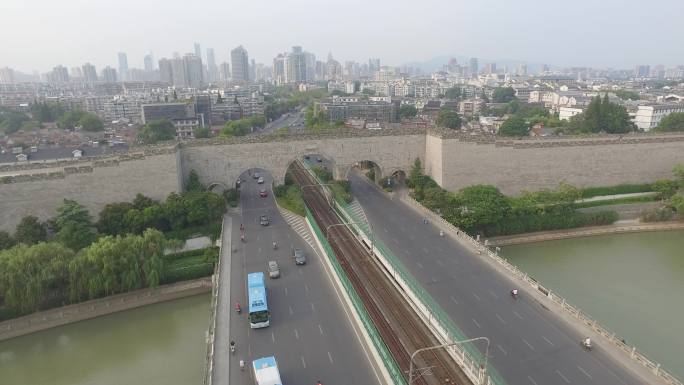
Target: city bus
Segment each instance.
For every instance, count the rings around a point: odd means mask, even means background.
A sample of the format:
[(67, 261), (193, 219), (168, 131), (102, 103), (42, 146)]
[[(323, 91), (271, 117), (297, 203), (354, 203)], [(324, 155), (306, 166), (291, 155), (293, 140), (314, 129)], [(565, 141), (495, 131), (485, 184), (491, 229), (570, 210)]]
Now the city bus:
[(270, 315), (267, 303), (265, 282), (263, 272), (257, 272), (253, 273), (249, 273), (247, 279), (247, 284), (249, 312), (249, 320), (251, 328), (261, 328), (269, 326), (270, 322)]
[(256, 385), (282, 385), (276, 360), (274, 356), (270, 356), (255, 360), (252, 362), (255, 377), (255, 381)]

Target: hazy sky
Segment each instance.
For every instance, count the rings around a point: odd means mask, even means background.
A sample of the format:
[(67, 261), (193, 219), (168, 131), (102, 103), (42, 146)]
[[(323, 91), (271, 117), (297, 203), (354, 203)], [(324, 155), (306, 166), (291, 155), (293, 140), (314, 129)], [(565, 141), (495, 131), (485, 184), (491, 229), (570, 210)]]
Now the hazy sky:
[(412, 61), (426, 61), (436, 56), (456, 54), (497, 59), (513, 59), (557, 65), (631, 68), (636, 64), (684, 64), (684, 0), (422, 0), (418, 1), (396, 0), (156, 0), (0, 0), (0, 67), (8, 66), (27, 73), (33, 70), (46, 71), (58, 64), (73, 67), (88, 61), (100, 68), (108, 64), (117, 67), (117, 52), (127, 52), (130, 67), (143, 67), (143, 55), (153, 51), (155, 60), (173, 53), (193, 52), (193, 42), (215, 49), (218, 64), (229, 58), (229, 50), (242, 43), (256, 62), (271, 63), (273, 56), (296, 44), (325, 60), (329, 51), (339, 60), (364, 60), (378, 56), (383, 64), (397, 65)]

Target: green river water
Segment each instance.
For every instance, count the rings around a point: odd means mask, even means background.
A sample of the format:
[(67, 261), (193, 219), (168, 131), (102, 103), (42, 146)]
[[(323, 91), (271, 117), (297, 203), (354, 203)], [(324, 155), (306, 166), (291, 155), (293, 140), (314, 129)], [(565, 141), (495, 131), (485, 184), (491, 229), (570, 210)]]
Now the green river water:
[(571, 303), (585, 311), (627, 342), (634, 345), (652, 360), (660, 363), (675, 376), (684, 379), (684, 231), (667, 231), (609, 235), (544, 242), (502, 247), (501, 255), (553, 290), (561, 294)]
[(206, 347), (205, 334), (208, 324), (210, 295), (201, 295), (148, 306), (63, 326), (0, 342), (0, 385), (110, 385), (133, 384), (156, 385), (198, 385), (202, 383)]

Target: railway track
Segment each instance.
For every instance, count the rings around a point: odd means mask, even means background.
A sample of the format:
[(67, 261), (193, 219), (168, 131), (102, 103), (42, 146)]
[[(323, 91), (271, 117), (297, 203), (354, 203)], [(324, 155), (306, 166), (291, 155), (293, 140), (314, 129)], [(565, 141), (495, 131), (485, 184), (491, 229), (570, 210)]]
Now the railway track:
[[(363, 303), (381, 337), (407, 380), (411, 354), (418, 349), (440, 344), (425, 324), (397, 290), (384, 272), (382, 267), (349, 229), (343, 223), (329, 205), (321, 186), (312, 187), (318, 183), (304, 168), (299, 162), (294, 162), (291, 168), (293, 179), (301, 186), (313, 186), (303, 190), (302, 195), (314, 218), (326, 237), (343, 269)], [(437, 384), (472, 384), (446, 351), (439, 349), (420, 353), (414, 360), (414, 384), (430, 385)]]

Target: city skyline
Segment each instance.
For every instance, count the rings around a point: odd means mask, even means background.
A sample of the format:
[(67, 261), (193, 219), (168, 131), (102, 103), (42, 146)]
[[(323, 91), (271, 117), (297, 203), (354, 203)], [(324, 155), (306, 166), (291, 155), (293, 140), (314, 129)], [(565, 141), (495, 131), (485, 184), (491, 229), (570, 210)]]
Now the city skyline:
[[(644, 18), (625, 2), (610, 0), (598, 4), (580, 0), (569, 9), (556, 9), (536, 0), (512, 4), (495, 0), (473, 3), (442, 4), (433, 0), (421, 5), (429, 17), (416, 17), (414, 6), (381, 2), (363, 5), (354, 0), (345, 9), (322, 13), (297, 11), (315, 9), (309, 0), (301, 0), (263, 5), (245, 4), (241, 12), (260, 15), (256, 31), (250, 18), (233, 18), (228, 29), (210, 27), (222, 25), (218, 18), (229, 5), (213, 1), (205, 5), (214, 11), (197, 26), (192, 20), (180, 27), (170, 21), (185, 18), (187, 13), (180, 2), (166, 2), (163, 11), (154, 6), (153, 18), (147, 17), (149, 5), (123, 0), (116, 9), (108, 9), (106, 20), (93, 12), (99, 8), (83, 9), (77, 1), (67, 0), (55, 4), (41, 0), (34, 1), (39, 7), (27, 7), (20, 0), (8, 0), (1, 6), (7, 20), (0, 27), (0, 34), (13, 37), (4, 42), (0, 67), (10, 67), (25, 73), (44, 72), (60, 64), (68, 68), (90, 63), (101, 69), (108, 65), (118, 69), (117, 52), (127, 53), (129, 68), (144, 68), (144, 56), (152, 53), (158, 58), (194, 52), (194, 42), (200, 43), (204, 57), (207, 48), (215, 49), (216, 63), (230, 62), (230, 50), (242, 44), (258, 63), (271, 63), (274, 56), (294, 46), (301, 46), (321, 58), (330, 53), (345, 60), (365, 61), (370, 57), (379, 57), (385, 64), (398, 66), (410, 62), (426, 62), (436, 57), (456, 55), (489, 59), (544, 63), (562, 67), (581, 66), (600, 68), (630, 68), (640, 64), (663, 64), (667, 66), (684, 64), (684, 52), (668, 49), (664, 42), (684, 39), (684, 29), (676, 30), (677, 18), (684, 10), (684, 4), (673, 0), (660, 0), (660, 4), (671, 10)], [(372, 15), (389, 10), (397, 17), (412, 21), (411, 29), (387, 25)], [(18, 33), (26, 25), (37, 21), (43, 26)], [(292, 20), (282, 32), (272, 33), (283, 26), (283, 20)], [(118, 22), (124, 15), (128, 21), (123, 30)], [(132, 15), (126, 10), (135, 5), (138, 12)], [(69, 23), (70, 18), (78, 18), (79, 22)], [(54, 11), (63, 16), (55, 20)], [(90, 27), (93, 33), (83, 34)], [(524, 28), (526, 22), (533, 28)], [(359, 14), (355, 9), (366, 10)]]

